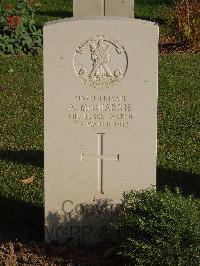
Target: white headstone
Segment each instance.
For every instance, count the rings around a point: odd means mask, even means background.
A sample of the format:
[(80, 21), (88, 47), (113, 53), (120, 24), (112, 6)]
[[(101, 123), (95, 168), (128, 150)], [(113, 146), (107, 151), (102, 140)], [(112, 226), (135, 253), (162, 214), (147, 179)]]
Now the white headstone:
[(105, 16), (110, 16), (127, 17), (133, 17), (133, 3), (135, 3), (131, 0), (105, 0)]
[(105, 12), (104, 6), (105, 2), (104, 1), (106, 0), (73, 0), (73, 16), (76, 17), (81, 17), (86, 16), (84, 17), (99, 16), (104, 16), (104, 10)]
[(45, 205), (46, 227), (46, 240), (74, 240), (92, 243), (100, 240), (101, 232), (105, 231), (100, 217), (92, 212), (87, 216), (89, 209), (94, 211), (93, 207), (88, 207), (87, 211), (81, 211), (81, 204), (88, 204), (95, 203), (99, 206), (99, 199), (111, 199), (115, 203), (119, 202), (124, 191), (144, 189), (156, 184), (156, 151), (157, 117), (158, 63), (158, 27), (152, 23), (127, 18), (103, 18), (65, 19), (45, 24), (44, 30), (44, 74), (45, 96)]
[(128, 17), (133, 17), (133, 11), (134, 1), (132, 0), (74, 0), (73, 3), (73, 16), (76, 17), (84, 17), (105, 16), (109, 16)]

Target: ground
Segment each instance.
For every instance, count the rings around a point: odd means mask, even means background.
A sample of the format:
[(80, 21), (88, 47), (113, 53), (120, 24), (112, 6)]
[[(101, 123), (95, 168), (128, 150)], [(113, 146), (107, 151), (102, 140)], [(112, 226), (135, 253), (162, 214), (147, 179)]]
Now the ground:
[(48, 245), (41, 242), (32, 241), (27, 242), (9, 241), (11, 242), (4, 243), (0, 245), (0, 265), (11, 266), (24, 266), (28, 265), (43, 266), (55, 265), (72, 266), (76, 266), (80, 265), (91, 266), (107, 265), (114, 266), (123, 265), (123, 261), (119, 257), (113, 256), (113, 249), (109, 247), (103, 246), (98, 246), (94, 248), (85, 248), (75, 247), (68, 245), (62, 245), (54, 244)]
[[(43, 90), (42, 51), (37, 55), (0, 56), (1, 65), (0, 72), (0, 175), (0, 265), (119, 265), (124, 265), (117, 257), (112, 258), (113, 251), (107, 243), (93, 249), (75, 248), (69, 245), (61, 246), (55, 244), (50, 246), (43, 243), (43, 206), (44, 202), (43, 195)], [(185, 195), (193, 194), (195, 198), (200, 198), (200, 159), (199, 155), (200, 133), (200, 123), (199, 119), (200, 107), (199, 89), (200, 59), (200, 54), (189, 50), (177, 49), (170, 37), (170, 30), (167, 24), (167, 9), (173, 1), (155, 0), (137, 0), (135, 6), (135, 14), (137, 18), (151, 20), (160, 24), (161, 37), (159, 63), (159, 87), (158, 110), (158, 162), (157, 185), (159, 189), (167, 185), (172, 188), (179, 186)], [(72, 8), (71, 1), (59, 0), (35, 0), (36, 16), (37, 25), (41, 27), (45, 21), (66, 17), (72, 15)], [(14, 1), (3, 0), (3, 4)], [(104, 253), (106, 258), (101, 258)]]

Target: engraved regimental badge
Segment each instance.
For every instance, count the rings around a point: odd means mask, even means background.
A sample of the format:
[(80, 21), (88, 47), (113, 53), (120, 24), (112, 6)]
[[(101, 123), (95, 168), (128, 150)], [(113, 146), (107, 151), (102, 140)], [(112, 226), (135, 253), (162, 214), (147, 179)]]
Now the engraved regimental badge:
[(76, 74), (83, 83), (92, 87), (97, 88), (106, 88), (111, 86), (122, 80), (126, 73), (128, 65), (128, 61), (127, 54), (123, 46), (114, 39), (107, 36), (101, 35), (92, 38), (80, 45), (76, 51), (74, 57), (74, 67)]

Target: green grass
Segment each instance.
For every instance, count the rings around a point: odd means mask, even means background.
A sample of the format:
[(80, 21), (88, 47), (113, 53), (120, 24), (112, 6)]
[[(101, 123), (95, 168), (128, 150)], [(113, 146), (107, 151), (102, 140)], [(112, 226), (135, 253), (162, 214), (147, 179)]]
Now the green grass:
[[(43, 205), (43, 87), (42, 54), (34, 56), (0, 56), (0, 152), (0, 221), (4, 220), (5, 229), (9, 222), (14, 227), (16, 222), (23, 223), (23, 219), (18, 221), (20, 208), (22, 215), (27, 216), (27, 224), (31, 223), (33, 219), (32, 213), (35, 207)], [(179, 186), (187, 194), (192, 194), (200, 198), (200, 159), (199, 155), (200, 137), (200, 123), (199, 119), (200, 109), (199, 85), (200, 63), (200, 54), (189, 55), (183, 54), (160, 56), (159, 79), (159, 102), (158, 157), (158, 188), (167, 185), (174, 187)], [(71, 3), (63, 0), (55, 1), (38, 1), (36, 19), (40, 27), (46, 21), (69, 16), (72, 9)], [(137, 17), (155, 19), (164, 23), (165, 15), (166, 1), (141, 1), (137, 0), (135, 9)], [(18, 181), (31, 176), (35, 177), (33, 184), (23, 184)], [(11, 1), (3, 1), (4, 4)], [(37, 221), (37, 209), (35, 218)], [(41, 228), (41, 219), (39, 223)]]
[[(1, 126), (0, 130), (1, 134), (0, 143), (1, 154), (0, 171), (1, 180), (0, 185), (0, 192), (2, 196), (9, 197), (15, 197), (26, 202), (38, 203), (42, 203), (42, 183), (43, 175), (41, 166), (42, 162), (37, 161), (37, 155), (39, 155), (38, 161), (42, 159), (40, 154), (43, 150), (43, 92), (42, 63), (41, 56), (14, 56), (12, 57), (1, 57), (0, 80), (0, 85), (1, 89), (0, 94), (0, 101), (1, 111), (0, 109)], [(18, 180), (32, 176), (33, 174), (36, 178), (35, 185), (22, 185)]]
[[(178, 55), (169, 55), (160, 57), (159, 82), (159, 110), (160, 114), (158, 133), (158, 169), (160, 169), (160, 177), (158, 181), (159, 184), (167, 184), (173, 187), (177, 186), (181, 187), (184, 192), (200, 197), (200, 158), (199, 154), (200, 140), (200, 88), (199, 79), (200, 71), (199, 67), (200, 63), (200, 54), (192, 55), (176, 54)], [(173, 169), (173, 171), (164, 171), (161, 169)]]
[(159, 111), (164, 115), (159, 124), (159, 145), (161, 150), (158, 163), (160, 165), (172, 168), (176, 167), (177, 170), (182, 170), (193, 173), (198, 173), (200, 169), (200, 158), (199, 154), (200, 136), (200, 91), (199, 78), (200, 54), (196, 55), (182, 55), (177, 55), (161, 56), (160, 61), (159, 107)]
[[(31, 236), (34, 228), (37, 228), (36, 232), (33, 237), (42, 238), (42, 226), (43, 184), (43, 92), (42, 55), (37, 56), (14, 56), (0, 57), (1, 66), (0, 69), (0, 165), (0, 238), (10, 239)], [(35, 179), (32, 184), (24, 184), (19, 181), (25, 179), (34, 175)]]

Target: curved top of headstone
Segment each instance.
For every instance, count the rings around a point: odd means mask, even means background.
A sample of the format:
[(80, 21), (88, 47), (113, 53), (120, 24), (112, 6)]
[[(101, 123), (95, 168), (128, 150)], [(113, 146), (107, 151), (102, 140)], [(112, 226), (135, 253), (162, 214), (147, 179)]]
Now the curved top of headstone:
[(55, 20), (47, 22), (43, 25), (46, 27), (47, 26), (64, 23), (76, 22), (83, 21), (88, 21), (88, 22), (92, 20), (98, 21), (98, 20), (101, 21), (101, 20), (104, 21), (108, 20), (111, 21), (126, 21), (130, 23), (138, 24), (152, 27), (152, 26), (158, 28), (158, 27), (157, 23), (149, 21), (139, 19), (135, 19), (122, 17), (116, 17), (112, 16), (108, 17), (101, 17), (97, 16), (97, 17), (89, 17), (75, 17), (60, 19)]

